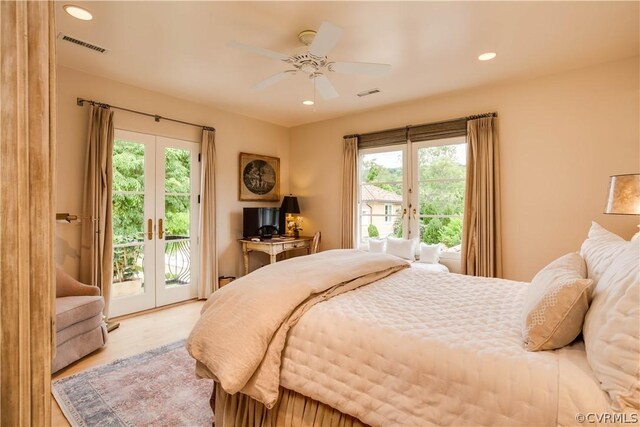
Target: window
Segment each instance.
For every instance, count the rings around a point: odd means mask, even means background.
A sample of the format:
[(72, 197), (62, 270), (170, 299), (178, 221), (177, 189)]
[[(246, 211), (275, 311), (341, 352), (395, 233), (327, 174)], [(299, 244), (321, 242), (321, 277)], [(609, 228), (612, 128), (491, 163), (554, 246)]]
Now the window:
[(430, 244), (440, 243), (458, 252), (462, 236), (466, 171), (466, 145), (463, 138), (450, 139), (414, 144), (414, 161), (413, 206), (417, 209), (414, 224), (414, 235), (419, 235), (422, 242)]
[(386, 237), (390, 236), (410, 238), (418, 237), (421, 242), (432, 244), (441, 243), (453, 252), (459, 252), (462, 235), (466, 170), (466, 137), (451, 138), (414, 143), (407, 141), (407, 145), (361, 149), (359, 153), (359, 213), (358, 240), (361, 246), (367, 247), (367, 240), (372, 237)]
[(395, 147), (390, 149), (386, 147), (382, 149), (369, 149), (360, 151), (359, 160), (359, 213), (358, 239), (360, 246), (367, 247), (369, 238), (393, 236), (402, 236), (401, 213), (401, 208), (404, 204), (405, 172), (404, 174), (405, 151), (404, 147), (399, 149)]
[(388, 223), (392, 221), (392, 216), (391, 218), (392, 212), (392, 205), (390, 204), (385, 204), (384, 206), (385, 222)]

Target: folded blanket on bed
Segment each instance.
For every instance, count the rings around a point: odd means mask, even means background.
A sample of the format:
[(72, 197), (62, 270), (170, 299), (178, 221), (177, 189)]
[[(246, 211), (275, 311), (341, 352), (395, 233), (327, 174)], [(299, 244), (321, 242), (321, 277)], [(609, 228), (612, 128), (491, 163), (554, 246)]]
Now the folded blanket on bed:
[(198, 361), (196, 371), (200, 377), (214, 378), (230, 394), (241, 392), (263, 403), (270, 409), (277, 401), (280, 378), (281, 357), (288, 331), (309, 308), (319, 302), (377, 280), (409, 266), (407, 262), (399, 258), (379, 253), (374, 254), (353, 250), (332, 250), (309, 256), (299, 257), (269, 265), (237, 280), (212, 294), (203, 307), (201, 317), (188, 337), (187, 348), (192, 357)]

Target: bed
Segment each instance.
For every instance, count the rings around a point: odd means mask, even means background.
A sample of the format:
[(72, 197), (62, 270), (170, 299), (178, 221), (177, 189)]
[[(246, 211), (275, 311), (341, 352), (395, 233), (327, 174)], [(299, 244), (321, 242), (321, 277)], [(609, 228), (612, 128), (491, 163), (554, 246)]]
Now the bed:
[[(262, 377), (272, 377), (277, 384), (256, 389), (277, 387), (277, 400), (270, 399), (268, 394), (231, 384), (227, 378), (235, 379), (237, 372), (223, 373), (224, 357), (207, 359), (204, 353), (223, 352), (221, 343), (216, 351), (192, 336), (189, 341), (189, 351), (198, 361), (199, 375), (217, 380), (214, 392), (217, 425), (257, 424), (272, 425), (374, 425), (576, 425), (576, 414), (612, 413), (610, 402), (588, 364), (584, 343), (580, 340), (559, 350), (531, 352), (524, 349), (522, 335), (522, 308), (528, 283), (482, 278), (430, 271), (422, 266), (405, 263), (382, 277), (341, 292), (335, 294), (307, 305), (284, 330), (282, 349), (274, 348), (278, 365)], [(245, 333), (238, 332), (247, 347), (258, 347), (251, 344), (253, 327), (249, 327)], [(271, 347), (278, 338), (267, 338), (264, 358), (257, 369), (263, 369)], [(321, 263), (332, 257), (345, 258), (345, 251), (327, 251)], [(296, 261), (290, 260), (273, 266), (296, 271)], [(237, 364), (248, 365), (239, 350)], [(269, 272), (263, 271), (255, 283), (262, 282)], [(296, 415), (309, 418), (304, 422), (295, 422)], [(255, 373), (247, 383), (257, 384)], [(281, 323), (277, 332), (283, 333)]]

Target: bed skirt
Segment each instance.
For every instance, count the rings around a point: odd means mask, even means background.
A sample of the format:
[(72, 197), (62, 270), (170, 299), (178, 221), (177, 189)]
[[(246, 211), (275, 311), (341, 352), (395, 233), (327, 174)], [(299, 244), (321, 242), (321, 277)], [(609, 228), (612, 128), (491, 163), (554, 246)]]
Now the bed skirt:
[(279, 399), (275, 406), (270, 410), (261, 403), (245, 395), (238, 393), (231, 395), (226, 393), (216, 381), (211, 400), (211, 406), (214, 412), (214, 426), (219, 427), (237, 427), (241, 426), (254, 427), (262, 426), (269, 427), (366, 427), (363, 423), (356, 418), (345, 414), (327, 405), (293, 391), (280, 387), (280, 394)]

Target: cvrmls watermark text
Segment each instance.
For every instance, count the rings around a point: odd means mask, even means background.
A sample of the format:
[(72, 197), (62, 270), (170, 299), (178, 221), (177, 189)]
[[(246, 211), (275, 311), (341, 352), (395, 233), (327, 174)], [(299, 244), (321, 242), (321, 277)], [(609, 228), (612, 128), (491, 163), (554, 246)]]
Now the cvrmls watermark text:
[(636, 424), (639, 420), (638, 413), (577, 413), (575, 418), (577, 422), (582, 424), (586, 423), (591, 424)]

